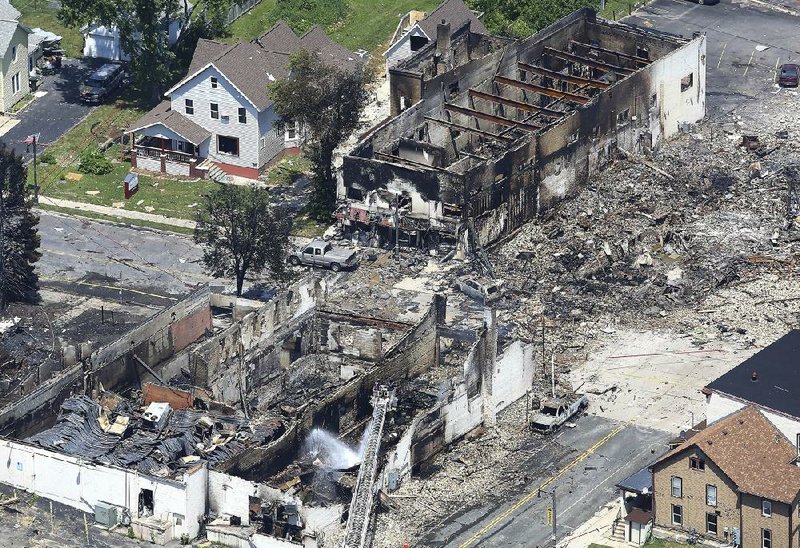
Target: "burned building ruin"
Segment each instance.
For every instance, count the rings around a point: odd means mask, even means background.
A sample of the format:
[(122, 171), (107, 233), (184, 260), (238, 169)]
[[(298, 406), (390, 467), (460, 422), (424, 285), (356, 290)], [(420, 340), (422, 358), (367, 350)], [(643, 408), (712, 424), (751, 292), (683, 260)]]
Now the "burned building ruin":
[(343, 162), (337, 217), (347, 232), (357, 232), (374, 243), (398, 239), (401, 245), (436, 248), (442, 240), (462, 244), (465, 251), (496, 241), (575, 192), (616, 155), (647, 153), (686, 125), (700, 121), (705, 115), (705, 36), (697, 34), (690, 39), (603, 20), (592, 10), (584, 7), (527, 39), (511, 42), (472, 32), (468, 26), (453, 35), (445, 22), (439, 24), (438, 39), (390, 69), (392, 117), (367, 132)]

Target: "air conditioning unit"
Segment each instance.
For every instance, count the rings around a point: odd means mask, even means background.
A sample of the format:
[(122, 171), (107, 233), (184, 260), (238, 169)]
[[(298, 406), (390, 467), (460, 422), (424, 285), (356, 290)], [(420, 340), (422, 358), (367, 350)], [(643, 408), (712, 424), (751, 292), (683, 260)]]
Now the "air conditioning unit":
[(118, 507), (104, 502), (100, 502), (95, 505), (95, 520), (97, 523), (107, 527), (113, 527), (119, 523)]
[(230, 118), (230, 116), (226, 114), (221, 114), (221, 121), (224, 122), (229, 122)]

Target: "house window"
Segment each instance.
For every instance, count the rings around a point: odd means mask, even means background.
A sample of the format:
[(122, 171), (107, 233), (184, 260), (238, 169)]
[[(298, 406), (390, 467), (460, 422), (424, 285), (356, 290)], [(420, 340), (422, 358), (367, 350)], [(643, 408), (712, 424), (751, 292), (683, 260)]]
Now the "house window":
[(693, 84), (693, 73), (690, 73), (690, 74), (686, 76), (681, 79), (681, 92), (684, 92), (692, 88)]
[(12, 77), (12, 94), (17, 94), (20, 90), (20, 77), (19, 72)]
[(410, 38), (410, 45), (411, 51), (418, 51), (427, 44), (428, 40), (425, 36), (412, 35)]
[(238, 111), (238, 117), (239, 123), (244, 124), (248, 123), (247, 122), (247, 116), (246, 109), (244, 108), (239, 108)]
[(13, 46), (12, 49), (12, 58), (14, 62), (17, 60), (17, 46)]
[(671, 491), (672, 497), (681, 498), (682, 496), (682, 478), (674, 476), (671, 479)]
[(285, 141), (291, 141), (296, 139), (299, 131), (299, 125), (296, 121), (294, 124), (290, 124), (286, 126), (285, 135)]
[(717, 535), (718, 529), (717, 520), (718, 518), (716, 512), (706, 513), (706, 532), (712, 534)]
[(459, 83), (458, 81), (451, 83), (448, 88), (449, 98), (452, 99), (456, 97), (459, 93), (460, 92)]
[(210, 110), (211, 118), (214, 119), (219, 119), (219, 105), (215, 103), (211, 103), (210, 106)]
[(527, 72), (524, 70), (519, 70), (519, 80), (523, 82), (527, 81)]
[(689, 462), (690, 469), (694, 470), (703, 471), (705, 470), (705, 460), (695, 457), (690, 457)]
[(682, 525), (682, 506), (678, 505), (672, 505), (672, 524), (680, 526)]
[(239, 156), (239, 139), (235, 137), (226, 136), (218, 135), (217, 140), (217, 149), (219, 153), (234, 156)]
[(260, 140), (260, 148), (263, 149), (266, 147), (266, 137), (261, 137)]
[(800, 433), (796, 434), (796, 446), (797, 454), (800, 458)]
[(185, 113), (189, 115), (193, 115), (194, 112), (193, 101), (192, 99), (185, 99)]
[(211, 77), (210, 80), (210, 84), (212, 89), (216, 89), (218, 86), (218, 79), (215, 77)]
[(717, 490), (716, 486), (712, 485), (706, 485), (706, 504), (710, 506), (717, 506)]
[(771, 501), (766, 500), (762, 500), (762, 516), (767, 517), (771, 517), (772, 515), (772, 508)]
[(636, 56), (642, 59), (649, 60), (649, 52), (647, 48), (639, 46), (637, 46)]
[(761, 533), (762, 539), (762, 548), (771, 548), (772, 544), (771, 531), (770, 529), (762, 529), (762, 535)]

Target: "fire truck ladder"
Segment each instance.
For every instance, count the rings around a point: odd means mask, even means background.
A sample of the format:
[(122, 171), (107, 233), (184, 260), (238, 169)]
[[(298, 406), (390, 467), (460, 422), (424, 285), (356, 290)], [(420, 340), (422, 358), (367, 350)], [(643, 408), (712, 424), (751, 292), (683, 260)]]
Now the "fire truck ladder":
[(378, 459), (380, 446), (386, 414), (390, 406), (393, 394), (382, 387), (381, 389), (375, 393), (373, 415), (362, 461), (351, 501), (343, 548), (361, 548), (365, 545), (371, 514), (375, 489), (375, 482), (378, 471)]

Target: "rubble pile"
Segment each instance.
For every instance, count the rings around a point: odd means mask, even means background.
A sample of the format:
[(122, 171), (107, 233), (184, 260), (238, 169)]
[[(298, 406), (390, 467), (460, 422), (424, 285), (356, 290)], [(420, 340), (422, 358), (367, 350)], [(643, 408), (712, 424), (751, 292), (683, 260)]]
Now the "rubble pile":
[(700, 306), (714, 291), (751, 280), (776, 267), (794, 276), (793, 262), (800, 249), (796, 202), (789, 198), (800, 179), (794, 166), (800, 158), (800, 148), (785, 132), (761, 137), (755, 150), (741, 145), (741, 134), (723, 134), (710, 143), (710, 126), (703, 126), (698, 133), (681, 135), (651, 158), (630, 156), (617, 160), (577, 196), (555, 208), (543, 222), (526, 225), (512, 239), (489, 254), (498, 277), (504, 280), (511, 293), (523, 296), (508, 313), (519, 337), (531, 339), (537, 322), (531, 320), (531, 303), (550, 319), (560, 320), (561, 325), (585, 326), (603, 317), (615, 321), (640, 321), (672, 315), (677, 309)]

